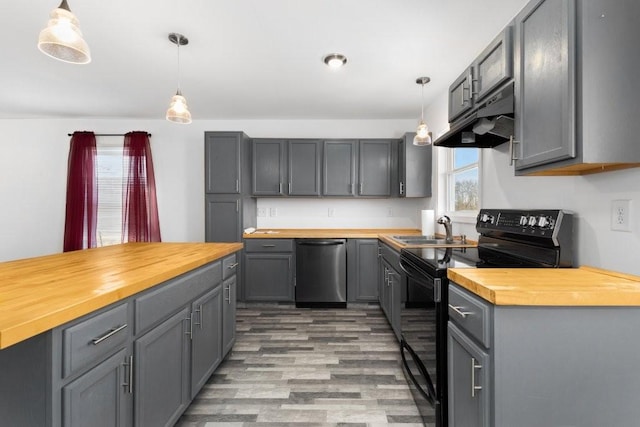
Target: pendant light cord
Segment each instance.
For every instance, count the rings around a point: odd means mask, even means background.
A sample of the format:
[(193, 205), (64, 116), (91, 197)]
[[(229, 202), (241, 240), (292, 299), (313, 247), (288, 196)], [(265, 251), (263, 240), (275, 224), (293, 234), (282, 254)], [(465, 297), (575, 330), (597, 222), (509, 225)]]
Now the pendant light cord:
[(182, 95), (181, 94), (181, 86), (180, 77), (181, 73), (180, 60), (180, 48), (182, 37), (178, 35), (177, 46), (177, 50), (178, 64), (177, 68), (178, 74), (178, 94)]
[(421, 85), (421, 121), (424, 121), (424, 81)]

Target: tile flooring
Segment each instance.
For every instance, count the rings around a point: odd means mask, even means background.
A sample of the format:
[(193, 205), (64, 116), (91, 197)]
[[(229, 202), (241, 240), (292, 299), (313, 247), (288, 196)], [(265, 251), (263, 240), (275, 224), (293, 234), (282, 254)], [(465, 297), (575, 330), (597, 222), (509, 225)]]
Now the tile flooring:
[(351, 306), (347, 309), (297, 309), (291, 306), (245, 304), (237, 310), (237, 340), (233, 349), (177, 423), (177, 427), (337, 426), (383, 426), (416, 427), (423, 426), (400, 366), (398, 343), (378, 305), (363, 305)]

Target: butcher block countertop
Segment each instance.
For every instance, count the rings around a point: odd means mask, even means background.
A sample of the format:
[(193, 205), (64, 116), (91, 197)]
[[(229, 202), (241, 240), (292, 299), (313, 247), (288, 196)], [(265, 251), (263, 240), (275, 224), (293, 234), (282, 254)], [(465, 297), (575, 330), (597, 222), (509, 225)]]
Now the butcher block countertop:
[(242, 249), (243, 243), (127, 243), (117, 245), (0, 263), (0, 350), (104, 307)]
[(366, 238), (376, 239), (381, 235), (387, 234), (392, 235), (420, 235), (420, 231), (416, 229), (388, 229), (384, 228), (364, 229), (310, 229), (259, 229), (252, 233), (244, 233), (242, 237), (246, 239), (253, 238), (285, 238), (289, 239), (302, 238), (357, 238), (368, 239)]
[(569, 269), (485, 268), (472, 269), (452, 268), (447, 270), (448, 278), (478, 296), (496, 305), (531, 306), (640, 306), (640, 277), (591, 267), (585, 266), (579, 268)]

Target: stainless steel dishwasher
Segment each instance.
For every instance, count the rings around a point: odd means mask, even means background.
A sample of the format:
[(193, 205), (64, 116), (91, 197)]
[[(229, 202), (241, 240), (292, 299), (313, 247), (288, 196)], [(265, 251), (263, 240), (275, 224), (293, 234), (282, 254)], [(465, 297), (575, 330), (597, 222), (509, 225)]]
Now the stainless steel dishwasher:
[(296, 307), (313, 307), (346, 308), (346, 239), (296, 239), (296, 278), (295, 297)]

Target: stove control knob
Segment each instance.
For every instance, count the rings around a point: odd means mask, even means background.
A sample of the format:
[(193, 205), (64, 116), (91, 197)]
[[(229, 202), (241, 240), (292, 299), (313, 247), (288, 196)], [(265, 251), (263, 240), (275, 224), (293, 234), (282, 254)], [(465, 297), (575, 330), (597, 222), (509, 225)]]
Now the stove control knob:
[(538, 226), (542, 228), (552, 228), (553, 226), (553, 221), (548, 217), (544, 216), (540, 216), (538, 220)]
[(481, 217), (480, 221), (483, 223), (492, 223), (493, 221), (493, 217), (487, 214), (482, 214)]
[(530, 216), (528, 220), (529, 220), (528, 223), (529, 226), (535, 226), (537, 223), (537, 218), (534, 216)]
[(524, 226), (526, 226), (528, 223), (528, 217), (525, 215), (524, 215), (520, 217), (519, 225)]

